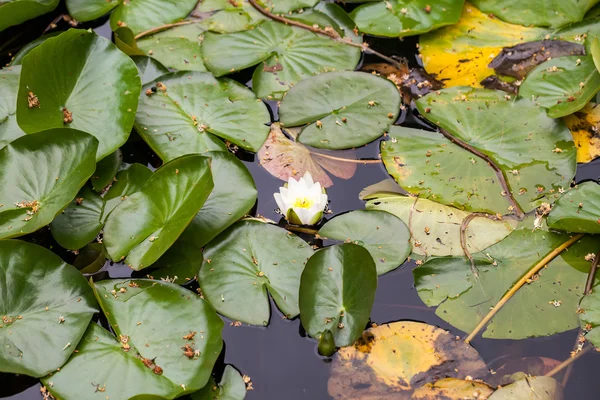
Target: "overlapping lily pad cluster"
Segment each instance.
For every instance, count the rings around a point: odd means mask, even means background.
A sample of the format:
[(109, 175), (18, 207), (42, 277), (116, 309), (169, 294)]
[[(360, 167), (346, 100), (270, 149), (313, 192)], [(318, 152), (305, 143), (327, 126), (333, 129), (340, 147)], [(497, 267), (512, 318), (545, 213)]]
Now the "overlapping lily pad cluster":
[[(271, 298), (287, 319), (299, 316), (305, 329), (326, 355), (345, 345), (362, 349), (379, 276), (415, 258), (415, 284), (422, 300), (455, 328), (468, 332), (489, 321), (483, 337), (516, 339), (553, 334), (581, 326), (590, 341), (600, 347), (599, 299), (590, 270), (598, 264), (600, 221), (600, 185), (591, 181), (572, 187), (578, 161), (587, 162), (599, 155), (598, 109), (592, 101), (600, 89), (600, 24), (597, 1), (566, 1), (559, 11), (547, 0), (533, 2), (388, 0), (345, 7), (317, 0), (138, 0), (65, 0), (71, 18), (83, 22), (109, 15), (115, 43), (83, 28), (49, 34), (26, 46), (0, 75), (0, 371), (37, 376), (57, 398), (174, 398), (190, 393), (194, 399), (244, 398), (245, 386), (240, 374), (228, 365), (219, 385), (210, 374), (223, 347), (221, 315), (243, 323), (268, 326)], [(255, 154), (266, 171), (283, 180), (299, 179), (307, 172), (325, 188), (334, 184), (330, 175), (348, 180), (358, 167), (341, 156), (382, 137), (380, 158), (394, 181), (365, 189), (366, 208), (332, 218), (319, 228), (318, 235), (340, 243), (319, 249), (282, 227), (251, 217), (258, 193), (250, 172), (234, 154), (239, 150)], [(362, 34), (392, 37), (421, 35), (419, 46), (427, 78), (414, 81), (413, 71), (393, 60), (393, 73), (356, 72), (362, 52), (372, 54)], [(0, 30), (54, 10), (59, 0), (16, 0), (0, 3)], [(141, 138), (163, 162), (158, 169), (123, 162), (121, 146)], [(71, 266), (47, 249), (32, 243), (30, 235), (48, 226), (58, 245), (79, 254)], [(101, 279), (106, 259), (148, 272), (148, 279)], [(385, 390), (415, 390), (413, 398), (452, 389), (454, 381), (412, 383), (408, 381)], [(394, 125), (410, 96), (427, 130)], [(488, 313), (525, 275), (528, 279), (507, 304), (488, 319)], [(509, 393), (480, 384), (481, 398), (503, 398)], [(236, 72), (253, 69), (251, 84), (240, 84)], [(199, 283), (198, 294), (178, 285), (194, 279)], [(110, 330), (92, 320), (97, 313), (105, 314)], [(464, 379), (468, 372), (448, 370), (447, 377)], [(331, 394), (348, 392), (334, 385)]]

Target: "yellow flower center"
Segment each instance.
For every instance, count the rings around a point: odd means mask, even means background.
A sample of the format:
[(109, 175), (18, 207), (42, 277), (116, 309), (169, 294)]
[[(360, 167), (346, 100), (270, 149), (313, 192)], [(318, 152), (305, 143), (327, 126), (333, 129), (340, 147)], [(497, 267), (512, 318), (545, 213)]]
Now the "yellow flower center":
[(306, 209), (310, 208), (313, 204), (311, 200), (305, 197), (301, 198), (297, 198), (294, 203), (293, 207), (298, 208), (302, 208)]

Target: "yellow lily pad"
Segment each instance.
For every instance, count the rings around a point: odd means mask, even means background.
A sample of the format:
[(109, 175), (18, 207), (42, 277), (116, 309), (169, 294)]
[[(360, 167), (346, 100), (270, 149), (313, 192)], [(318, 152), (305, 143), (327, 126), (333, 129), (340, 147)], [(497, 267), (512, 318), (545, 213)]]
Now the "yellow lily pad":
[(586, 163), (600, 157), (600, 106), (593, 103), (589, 103), (580, 111), (564, 117), (563, 120), (571, 131), (577, 150), (577, 163)]
[(328, 384), (329, 394), (336, 399), (384, 400), (410, 399), (416, 389), (444, 378), (454, 378), (463, 379), (469, 376), (475, 378), (482, 376), (487, 372), (485, 364), (475, 349), (442, 329), (422, 323), (407, 321), (401, 321), (375, 327), (365, 331), (360, 339), (352, 346), (341, 349), (337, 354), (332, 365), (332, 372)]
[(483, 13), (469, 3), (465, 3), (461, 17), (457, 24), (445, 27), (422, 35), (420, 41), (420, 52), (426, 71), (431, 74), (436, 74), (438, 79), (443, 81), (447, 87), (456, 86), (464, 86), (481, 87), (480, 82), (485, 78), (494, 74), (494, 70), (487, 66), (504, 47), (513, 46), (520, 43), (539, 40), (551, 31), (546, 29), (529, 27), (507, 23)]

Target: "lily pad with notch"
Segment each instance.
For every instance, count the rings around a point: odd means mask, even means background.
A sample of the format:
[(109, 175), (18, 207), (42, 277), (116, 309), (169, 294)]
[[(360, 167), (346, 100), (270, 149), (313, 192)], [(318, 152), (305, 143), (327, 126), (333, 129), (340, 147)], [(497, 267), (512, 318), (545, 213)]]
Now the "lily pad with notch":
[[(172, 399), (201, 389), (209, 380), (212, 369), (222, 349), (223, 343), (221, 336), (223, 323), (210, 305), (193, 292), (171, 283), (149, 280), (103, 280), (93, 284), (96, 297), (115, 335), (94, 323), (90, 324), (85, 336), (68, 362), (57, 372), (43, 379), (43, 383), (54, 396), (60, 398), (86, 397), (91, 398), (97, 397), (123, 400), (138, 397)], [(132, 379), (137, 383), (133, 386)]]
[(232, 33), (250, 29), (267, 19), (246, 0), (238, 0), (234, 1), (224, 0), (204, 0), (198, 4), (190, 16), (195, 19), (197, 18), (199, 23), (207, 30), (220, 33)]
[[(570, 132), (563, 122), (549, 117), (544, 109), (527, 98), (515, 99), (503, 92), (463, 87), (452, 87), (428, 95), (416, 101), (417, 108), (423, 117), (445, 130), (454, 137), (466, 143), (488, 157), (502, 171), (510, 191), (516, 202), (524, 212), (529, 212), (544, 202), (550, 202), (557, 198), (560, 189), (568, 187), (576, 169), (576, 150)], [(486, 162), (478, 157), (475, 162)], [(504, 192), (499, 185), (497, 191)], [(566, 59), (561, 57), (555, 61)]]
[(129, 27), (136, 35), (142, 32), (156, 27), (175, 22), (186, 17), (193, 9), (198, 1), (194, 0), (139, 0), (132, 2), (128, 0), (67, 0), (66, 5), (70, 15), (78, 21), (85, 22), (96, 19), (112, 11), (110, 18), (110, 26), (113, 31), (124, 26)]
[(97, 161), (116, 151), (127, 139), (133, 126), (141, 84), (135, 63), (108, 40), (94, 33), (83, 30), (72, 29), (68, 31), (48, 39), (29, 53), (23, 60), (17, 104), (17, 121), (22, 129), (29, 134), (52, 128), (68, 128), (81, 130), (95, 136), (99, 142)]
[(390, 213), (381, 211), (356, 210), (345, 214), (339, 215), (327, 222), (318, 232), (321, 237), (360, 245), (367, 249), (375, 262), (378, 276), (394, 269), (401, 265), (411, 253), (410, 232), (402, 220)]
[(0, 193), (0, 233), (0, 239), (20, 236), (33, 232), (50, 223), (61, 210), (66, 207), (92, 174), (96, 166), (96, 154), (98, 142), (93, 136), (73, 129), (58, 128), (23, 136), (0, 150), (0, 185), (3, 189)]
[(217, 79), (209, 73), (195, 72), (179, 72), (162, 76), (155, 81), (144, 86), (136, 119), (135, 127), (138, 133), (165, 162), (186, 154), (202, 153), (215, 150), (226, 150), (225, 146), (216, 136), (221, 137), (246, 150), (257, 151), (265, 140), (269, 130), (270, 115), (265, 104), (257, 100), (253, 93), (241, 84), (226, 78)]
[(352, 12), (351, 16), (360, 31), (368, 34), (389, 37), (401, 37), (418, 35), (448, 25), (456, 24), (460, 18), (464, 0), (441, 0), (434, 2), (427, 0), (401, 0), (371, 1), (358, 7)]
[(313, 252), (308, 244), (296, 236), (279, 227), (256, 221), (240, 221), (230, 227), (209, 244), (205, 249), (203, 255), (204, 261), (198, 275), (199, 283), (203, 294), (219, 313), (229, 318), (254, 325), (268, 325), (270, 317), (269, 294), (286, 318), (293, 318), (300, 313), (298, 302), (298, 292), (300, 285), (300, 278), (306, 262)]
[(337, 347), (350, 346), (358, 339), (368, 322), (374, 301), (377, 284), (377, 270), (371, 254), (364, 247), (350, 243), (344, 243), (320, 249), (311, 256), (302, 274), (299, 293), (300, 316), (303, 327), (311, 337), (318, 339), (328, 330), (333, 334), (334, 342)]
[(304, 126), (297, 140), (304, 144), (319, 148), (332, 149), (345, 149), (362, 146), (382, 136), (398, 116), (401, 100), (399, 91), (391, 81), (371, 74), (360, 72), (331, 72), (321, 74), (302, 81), (292, 88), (281, 101), (279, 113), (282, 126), (289, 127)]
[[(514, 232), (502, 241), (478, 253), (473, 255), (477, 276), (473, 274), (471, 264), (466, 257), (445, 257), (431, 259), (414, 270), (415, 285), (422, 300), (430, 307), (437, 306), (436, 314), (456, 328), (466, 332), (472, 331), (475, 327), (508, 290), (528, 271), (554, 250), (571, 240), (568, 234), (549, 231), (545, 228), (533, 230), (533, 217), (524, 220)], [(493, 317), (483, 334), (483, 338), (508, 339), (522, 339), (530, 337), (546, 336), (576, 328), (579, 324), (576, 309), (582, 296), (591, 261), (586, 260), (586, 255), (597, 250), (597, 239), (588, 236), (581, 239), (551, 261), (510, 299)]]
[(354, 70), (360, 58), (360, 49), (345, 44), (300, 28), (273, 21), (268, 21), (251, 30), (227, 34), (207, 33), (202, 44), (202, 49), (205, 65), (217, 77), (258, 65), (253, 74), (253, 90), (259, 98), (279, 99), (292, 87), (302, 80), (327, 71), (346, 70)]
[(199, 391), (194, 393), (190, 396), (192, 400), (244, 400), (246, 396), (246, 385), (241, 375), (237, 369), (230, 365), (226, 365), (220, 382), (217, 384), (212, 377), (206, 386)]
[(16, 240), (1, 240), (0, 245), (0, 342), (0, 371), (42, 377), (62, 366), (70, 356), (73, 350), (82, 337), (96, 310), (96, 303), (91, 289), (83, 276), (72, 266), (67, 264), (59, 257), (41, 246)]

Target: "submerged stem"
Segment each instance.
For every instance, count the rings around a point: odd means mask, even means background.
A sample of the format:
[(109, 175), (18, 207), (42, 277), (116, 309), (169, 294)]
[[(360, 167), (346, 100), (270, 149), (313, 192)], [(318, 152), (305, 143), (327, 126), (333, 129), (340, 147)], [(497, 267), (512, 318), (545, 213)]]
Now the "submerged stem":
[(557, 256), (568, 247), (582, 238), (585, 234), (577, 234), (553, 250), (535, 265), (520, 279), (513, 286), (487, 314), (465, 340), (468, 344), (508, 301), (513, 297), (520, 288), (526, 284), (528, 280)]
[(587, 346), (578, 353), (575, 355), (570, 357), (545, 374), (545, 376), (551, 377), (555, 375), (565, 368), (566, 367), (570, 365), (576, 360), (583, 355), (588, 352), (592, 349), (592, 346)]
[(584, 295), (590, 294), (592, 291), (594, 285), (595, 277), (598, 267), (600, 259), (600, 251), (598, 251), (595, 256), (588, 275), (585, 288)]

